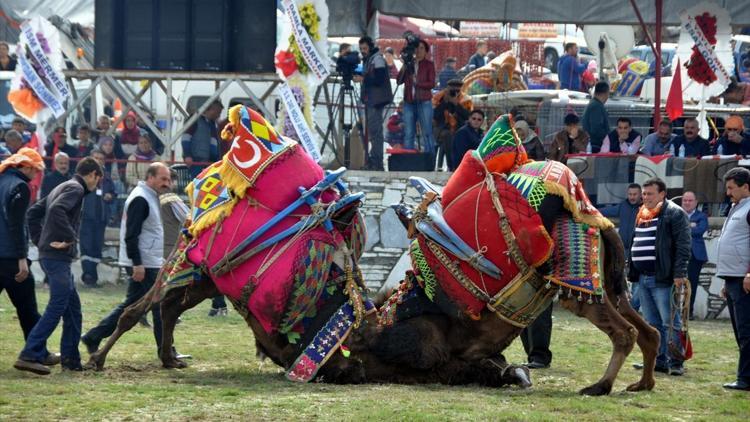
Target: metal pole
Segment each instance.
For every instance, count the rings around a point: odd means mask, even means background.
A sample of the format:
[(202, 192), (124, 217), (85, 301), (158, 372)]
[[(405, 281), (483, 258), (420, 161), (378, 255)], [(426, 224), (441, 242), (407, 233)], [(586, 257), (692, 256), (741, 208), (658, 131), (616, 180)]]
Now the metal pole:
[(660, 113), (661, 103), (661, 77), (662, 69), (661, 46), (662, 18), (663, 0), (655, 0), (656, 10), (656, 31), (655, 38), (656, 36), (655, 73), (655, 91), (653, 127), (655, 131), (661, 119)]
[(195, 123), (200, 116), (215, 100), (219, 98), (226, 88), (233, 82), (229, 79), (224, 81), (217, 91), (212, 94), (184, 124), (175, 134), (171, 135), (169, 142), (170, 146), (179, 139), (186, 130)]
[(138, 100), (133, 98), (130, 91), (122, 85), (119, 84), (109, 76), (105, 76), (105, 83), (111, 87), (125, 103), (129, 105), (132, 109), (161, 141), (166, 147), (167, 143), (164, 141), (167, 141), (162, 132), (153, 123), (150, 118), (138, 105)]
[[(172, 87), (172, 80), (171, 76), (167, 76), (167, 110), (166, 133), (166, 138), (171, 140), (172, 132), (173, 113), (173, 109), (172, 94), (173, 96)], [(173, 145), (165, 145), (173, 154), (174, 150)]]
[(634, 10), (639, 21), (641, 27), (644, 32), (647, 41), (653, 52), (656, 57), (657, 51), (652, 38), (649, 32), (646, 24), (643, 19), (639, 9), (637, 5), (634, 0), (629, 0)]
[[(65, 121), (70, 113), (80, 105), (94, 90), (98, 84), (102, 81), (102, 77), (97, 77), (92, 83), (89, 88), (86, 89), (71, 105), (67, 107), (63, 114), (58, 118), (54, 120), (55, 123)], [(51, 124), (53, 125), (46, 126), (45, 129), (49, 128), (49, 132), (44, 132), (49, 135), (56, 124)]]

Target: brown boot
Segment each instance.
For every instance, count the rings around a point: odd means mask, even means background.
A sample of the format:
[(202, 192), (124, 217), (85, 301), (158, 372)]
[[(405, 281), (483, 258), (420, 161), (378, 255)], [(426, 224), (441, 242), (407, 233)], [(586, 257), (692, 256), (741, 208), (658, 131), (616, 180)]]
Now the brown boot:
[(51, 372), (50, 368), (37, 362), (22, 360), (24, 359), (19, 359), (14, 363), (14, 368), (23, 371), (28, 371), (40, 375), (49, 375)]

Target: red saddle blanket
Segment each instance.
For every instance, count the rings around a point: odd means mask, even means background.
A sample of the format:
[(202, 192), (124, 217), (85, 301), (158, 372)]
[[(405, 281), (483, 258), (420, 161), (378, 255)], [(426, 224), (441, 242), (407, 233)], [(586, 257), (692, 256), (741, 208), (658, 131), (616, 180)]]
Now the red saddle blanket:
[[(480, 272), (464, 261), (460, 261), (435, 244), (428, 246), (424, 238), (420, 238), (420, 247), (428, 264), (435, 274), (440, 286), (446, 294), (473, 315), (479, 315), (486, 304), (464, 288), (446, 261), (446, 255), (453, 265), (457, 262), (462, 274), (490, 297), (501, 291), (520, 271), (510, 254), (499, 223), (499, 216), (493, 202), (490, 184), (494, 185), (519, 249), (528, 265), (534, 267), (541, 265), (550, 257), (553, 249), (553, 242), (543, 225), (541, 219), (515, 187), (510, 184), (499, 174), (493, 174), (488, 178), (487, 170), (483, 163), (468, 153), (444, 188), (442, 194), (442, 203), (445, 219), (458, 236), (475, 250), (480, 252), (502, 270), (502, 276), (497, 279)], [(441, 253), (436, 254), (432, 248), (440, 248)]]

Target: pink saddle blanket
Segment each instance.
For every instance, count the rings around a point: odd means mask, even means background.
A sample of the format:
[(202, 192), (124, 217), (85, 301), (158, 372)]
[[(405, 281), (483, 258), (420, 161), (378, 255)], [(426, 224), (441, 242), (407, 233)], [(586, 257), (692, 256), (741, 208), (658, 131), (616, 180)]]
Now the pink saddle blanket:
[[(209, 269), (219, 262), (230, 251), (299, 197), (298, 187), (310, 188), (324, 177), (324, 171), (299, 146), (295, 146), (264, 169), (252, 188), (248, 189), (246, 197), (235, 205), (229, 216), (218, 222), (220, 226), (210, 247), (211, 237), (216, 227), (212, 226), (200, 233), (187, 255), (190, 261)], [(275, 331), (284, 313), (294, 282), (294, 275), (303, 259), (309, 252), (309, 244), (326, 244), (337, 246), (333, 236), (320, 226), (312, 230), (286, 238), (246, 260), (230, 271), (220, 276), (215, 276), (209, 273), (220, 292), (234, 299), (240, 299), (247, 282), (256, 284), (247, 304), (248, 308), (268, 333)], [(303, 205), (270, 229), (259, 239), (248, 246), (248, 250), (298, 222), (300, 216), (310, 214), (310, 206)], [(338, 194), (330, 189), (321, 195), (321, 202), (327, 203), (337, 199)]]

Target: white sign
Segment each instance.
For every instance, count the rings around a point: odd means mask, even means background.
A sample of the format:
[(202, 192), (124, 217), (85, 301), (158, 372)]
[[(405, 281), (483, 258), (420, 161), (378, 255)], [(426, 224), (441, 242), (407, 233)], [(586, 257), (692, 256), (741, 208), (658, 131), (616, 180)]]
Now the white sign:
[(296, 5), (293, 0), (282, 0), (284, 10), (291, 23), (293, 34), (305, 61), (312, 72), (318, 81), (318, 84), (323, 83), (330, 73), (328, 60), (318, 52), (313, 41), (304, 26)]
[(58, 100), (63, 101), (71, 95), (61, 74), (57, 70), (52, 67), (35, 34), (33, 29), (30, 24), (30, 21), (26, 21), (21, 26), (21, 39), (25, 41), (35, 59), (59, 96)]
[(322, 158), (317, 146), (314, 136), (306, 122), (302, 111), (298, 104), (292, 91), (286, 83), (279, 84), (279, 93), (285, 106), (288, 118), (290, 119), (302, 145), (314, 160), (315, 162), (319, 162)]
[(683, 27), (695, 42), (702, 56), (707, 62), (709, 67), (714, 73), (721, 84), (728, 87), (730, 81), (730, 76), (716, 55), (711, 44), (708, 41), (695, 20), (686, 10), (680, 13)]
[(43, 103), (52, 110), (53, 115), (56, 117), (60, 117), (65, 111), (61, 103), (55, 94), (48, 89), (33, 67), (26, 58), (22, 48), (19, 45), (17, 52), (18, 62), (21, 67), (22, 74), (32, 89)]

